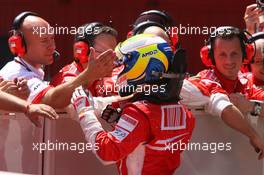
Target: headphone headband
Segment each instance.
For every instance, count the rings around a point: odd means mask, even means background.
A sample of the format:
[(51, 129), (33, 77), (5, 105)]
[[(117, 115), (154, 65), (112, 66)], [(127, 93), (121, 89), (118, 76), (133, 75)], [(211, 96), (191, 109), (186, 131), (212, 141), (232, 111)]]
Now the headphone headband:
[(161, 28), (165, 31), (166, 31), (165, 27), (162, 25), (156, 22), (152, 21), (146, 21), (139, 23), (133, 30), (133, 32), (132, 30), (133, 35), (142, 33), (144, 30), (145, 29), (151, 26), (156, 26)]
[(39, 16), (38, 14), (33, 12), (28, 11), (24, 11), (26, 12), (23, 12), (16, 16), (14, 20), (12, 25), (14, 30), (16, 30), (20, 29), (21, 25), (26, 17), (29, 16)]
[(243, 44), (247, 43), (247, 38), (245, 32), (242, 31), (238, 28), (230, 26), (220, 26), (222, 27), (218, 27), (213, 33), (211, 33), (209, 38), (206, 43), (210, 45), (213, 41), (215, 39), (220, 36), (221, 37), (228, 37), (230, 35), (239, 37), (239, 39), (240, 39), (245, 43)]
[(173, 21), (171, 17), (165, 12), (164, 12), (157, 10), (150, 10), (148, 11), (142, 12), (136, 20), (134, 24), (133, 25), (134, 28), (141, 23), (145, 21), (153, 21), (160, 24), (165, 27), (168, 27), (173, 25)]

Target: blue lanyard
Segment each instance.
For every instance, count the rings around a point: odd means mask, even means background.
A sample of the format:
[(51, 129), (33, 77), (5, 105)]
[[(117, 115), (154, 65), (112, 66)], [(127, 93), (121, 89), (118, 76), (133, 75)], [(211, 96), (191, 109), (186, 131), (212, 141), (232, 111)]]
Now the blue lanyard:
[(23, 62), (21, 62), (15, 59), (14, 61), (19, 64), (26, 68), (27, 71), (32, 72), (32, 70), (28, 68), (28, 66)]

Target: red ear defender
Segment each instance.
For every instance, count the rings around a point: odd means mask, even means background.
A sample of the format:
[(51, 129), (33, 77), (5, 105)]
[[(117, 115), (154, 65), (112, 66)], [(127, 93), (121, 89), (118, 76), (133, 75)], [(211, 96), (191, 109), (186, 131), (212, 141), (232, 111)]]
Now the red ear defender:
[(24, 56), (26, 51), (24, 45), (23, 47), (22, 37), (19, 35), (15, 35), (11, 36), (8, 40), (9, 48), (12, 53), (16, 56), (22, 57)]
[(89, 46), (86, 42), (82, 41), (79, 41), (75, 43), (74, 46), (74, 58), (80, 62), (78, 63), (84, 63), (88, 62)]
[(200, 51), (200, 56), (203, 63), (206, 67), (212, 67), (213, 65), (212, 61), (209, 55), (210, 50), (210, 46), (208, 45), (209, 46), (204, 46)]
[(255, 53), (254, 46), (251, 44), (246, 44), (245, 47), (246, 56), (243, 60), (243, 64), (250, 64), (252, 61)]

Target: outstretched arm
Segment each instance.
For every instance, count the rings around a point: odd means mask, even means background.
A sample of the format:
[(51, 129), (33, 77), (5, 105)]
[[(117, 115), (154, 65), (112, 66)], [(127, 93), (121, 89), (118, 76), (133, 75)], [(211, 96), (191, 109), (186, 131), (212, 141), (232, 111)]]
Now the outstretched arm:
[[(121, 121), (116, 124), (115, 129), (111, 132), (107, 132), (103, 129), (101, 124), (94, 113), (94, 107), (91, 105), (94, 104), (93, 100), (89, 97), (86, 96), (85, 92), (81, 89), (76, 89), (73, 95), (72, 102), (77, 112), (80, 122), (83, 131), (87, 142), (93, 144), (93, 151), (104, 165), (114, 163), (127, 155), (131, 152), (138, 146), (142, 144), (147, 140), (148, 136), (148, 121), (142, 113), (131, 107), (126, 108), (121, 114)], [(122, 116), (128, 118), (131, 122), (131, 120), (137, 122), (133, 124), (127, 123), (127, 121)]]
[[(263, 101), (249, 100), (242, 94), (238, 93), (232, 93), (234, 94), (230, 94), (229, 97), (232, 103), (244, 114), (252, 113), (250, 114), (254, 115), (261, 117), (264, 117), (264, 103)], [(257, 108), (257, 106), (258, 104), (259, 108)]]
[(259, 151), (260, 153), (258, 158), (261, 159), (264, 157), (264, 153), (263, 155), (264, 149), (264, 143), (263, 141), (257, 133), (250, 125), (247, 121), (243, 119), (243, 114), (233, 105), (229, 105), (231, 106), (227, 106), (223, 111), (221, 116), (223, 121), (229, 126), (234, 129), (240, 132), (245, 135), (249, 138), (252, 145), (258, 153)]
[(73, 91), (79, 86), (87, 84), (88, 82), (92, 82), (95, 80), (110, 74), (112, 72), (114, 65), (113, 63), (115, 58), (115, 54), (112, 50), (108, 50), (104, 52), (96, 58), (94, 58), (94, 52), (95, 52), (93, 48), (91, 48), (91, 54), (90, 56), (94, 59), (90, 59), (88, 67), (80, 74), (75, 78), (74, 78), (68, 82), (67, 82), (49, 90), (48, 91), (42, 99), (41, 102), (45, 104), (47, 104), (55, 108), (62, 108), (70, 104), (70, 100), (72, 96)]
[(38, 116), (47, 117), (45, 118), (53, 119), (57, 119), (58, 117), (54, 109), (49, 106), (42, 104), (30, 104), (27, 102), (19, 98), (1, 91), (0, 92), (0, 102), (1, 104), (0, 109), (3, 110), (18, 112), (23, 112), (35, 125), (40, 127), (41, 126), (39, 120), (38, 121)]

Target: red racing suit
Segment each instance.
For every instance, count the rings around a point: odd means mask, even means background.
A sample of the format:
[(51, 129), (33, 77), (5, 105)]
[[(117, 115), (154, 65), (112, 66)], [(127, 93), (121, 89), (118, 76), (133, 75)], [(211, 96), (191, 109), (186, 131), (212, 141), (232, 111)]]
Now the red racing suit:
[(189, 78), (185, 80), (182, 88), (181, 95), (183, 98), (182, 103), (190, 108), (204, 108), (206, 112), (212, 115), (216, 115), (220, 117), (222, 112), (227, 106), (232, 105), (228, 97), (229, 94), (234, 93), (240, 93), (244, 94), (247, 99), (254, 100), (264, 100), (264, 90), (254, 85), (253, 81), (244, 74), (240, 72), (238, 74), (238, 78), (235, 80), (229, 80), (225, 78), (215, 69), (208, 69), (200, 72), (195, 76)]
[[(101, 96), (103, 97), (108, 96), (117, 95), (118, 93), (115, 86), (115, 83), (117, 79), (118, 74), (119, 74), (123, 67), (122, 66), (114, 69), (113, 68), (112, 76), (110, 77), (105, 77), (100, 79), (93, 82), (93, 84), (88, 87), (88, 89), (94, 97)], [(83, 67), (75, 62), (71, 63), (72, 64), (67, 65), (60, 70), (52, 79), (50, 83), (50, 85), (55, 86), (62, 84), (68, 81), (77, 76), (84, 70)]]
[(202, 92), (204, 94), (209, 96), (210, 95), (214, 93), (223, 93), (227, 95), (233, 93), (241, 93), (245, 95), (248, 99), (260, 100), (264, 100), (264, 90), (261, 90), (263, 89), (257, 87), (249, 77), (244, 74), (243, 75), (240, 71), (238, 74), (238, 78), (235, 80), (229, 80), (225, 78), (215, 69), (208, 69), (210, 70), (206, 70), (199, 72), (197, 76), (193, 78), (190, 78), (189, 81), (196, 85)]
[(83, 115), (80, 121), (81, 126), (85, 134), (86, 140), (94, 145), (98, 145), (98, 149), (93, 151), (101, 161), (105, 164), (117, 163), (119, 173), (123, 175), (131, 174), (134, 175), (142, 174), (155, 175), (171, 175), (180, 164), (180, 154), (184, 149), (184, 144), (186, 145), (189, 141), (195, 124), (195, 120), (191, 113), (183, 105), (179, 103), (157, 104), (153, 104), (146, 101), (137, 101), (139, 102), (129, 103), (124, 106), (121, 116), (113, 131), (109, 132), (105, 131), (95, 116), (88, 112), (78, 115)]

